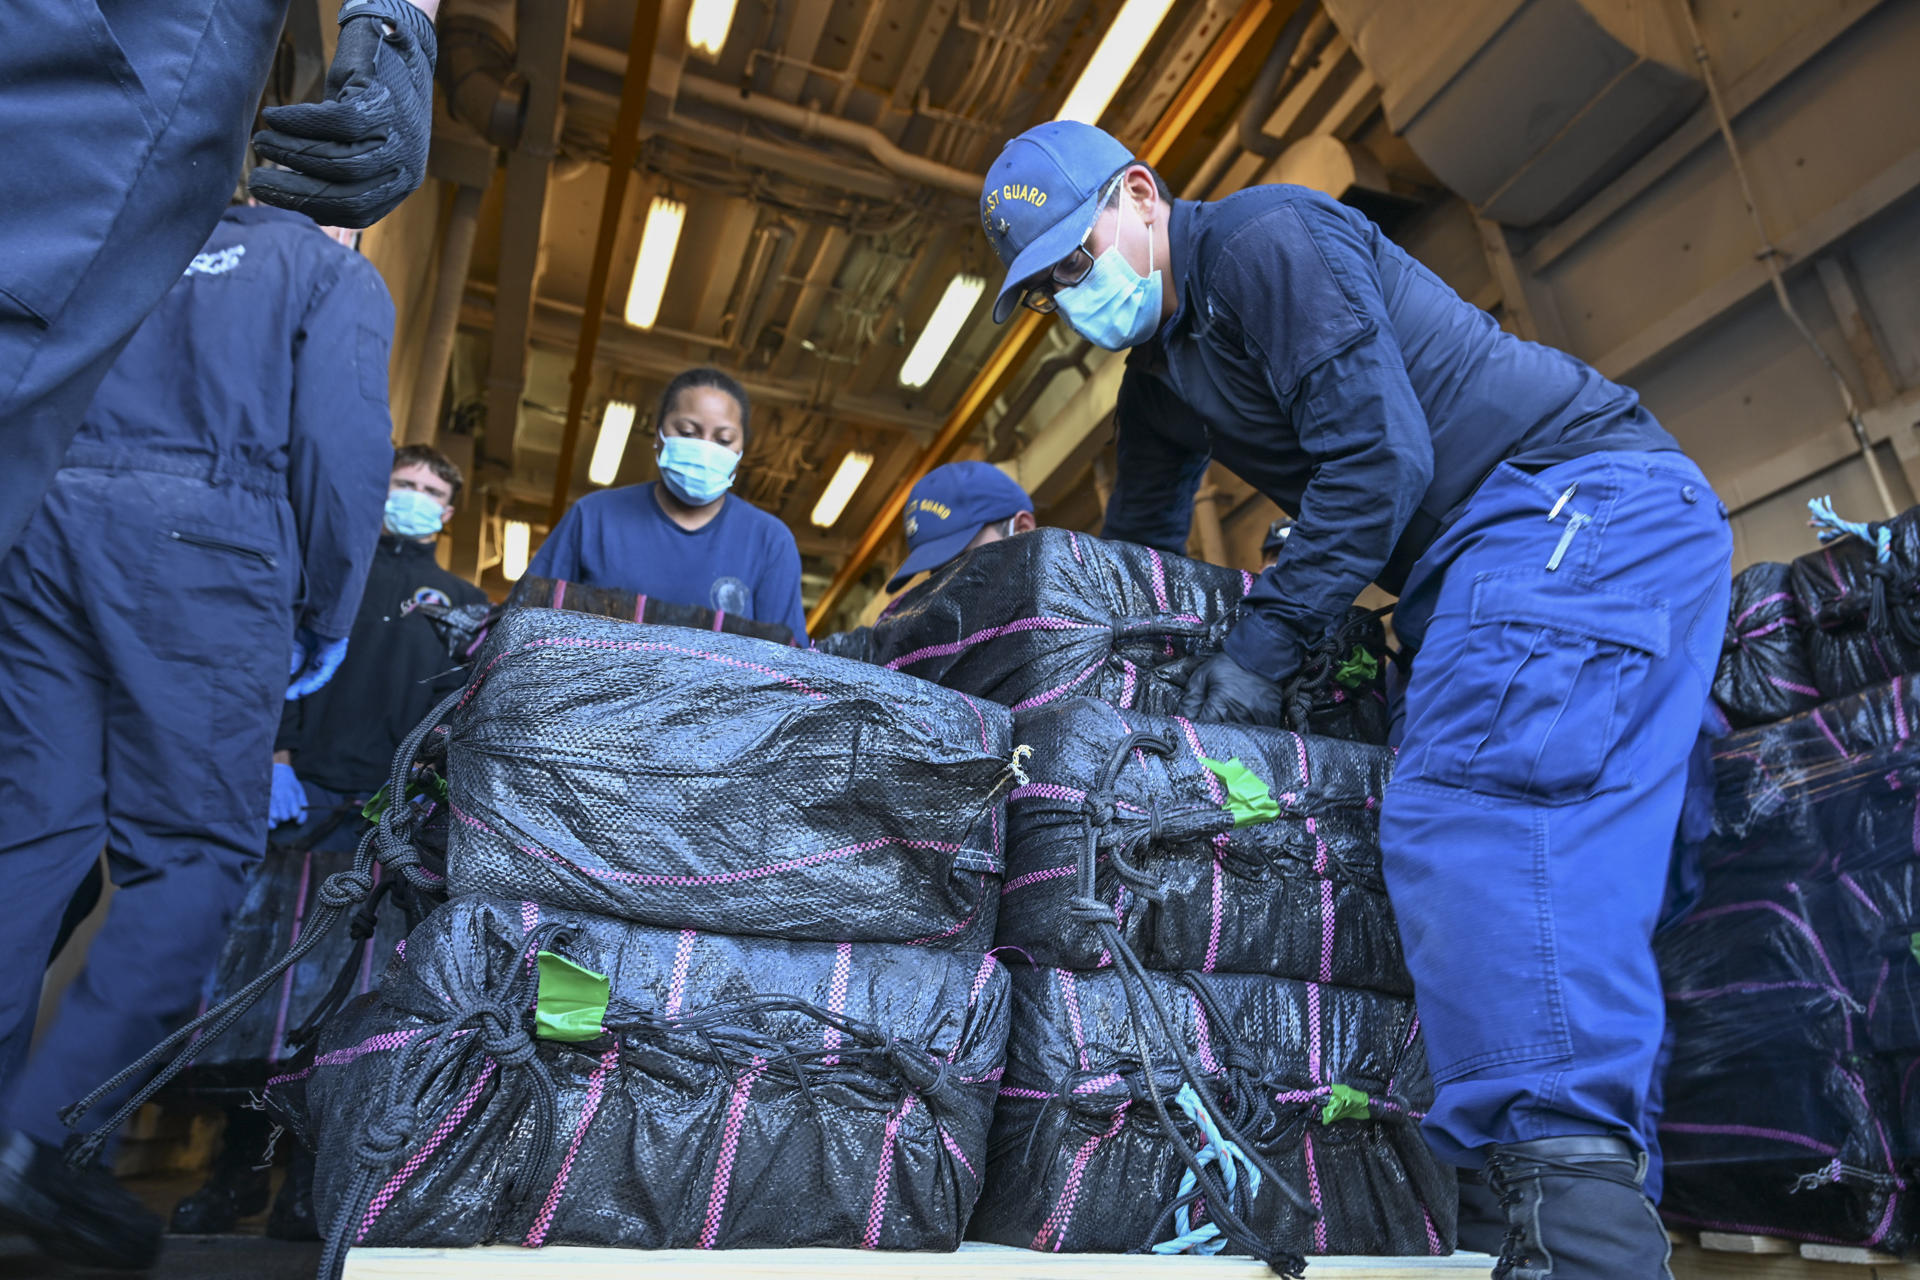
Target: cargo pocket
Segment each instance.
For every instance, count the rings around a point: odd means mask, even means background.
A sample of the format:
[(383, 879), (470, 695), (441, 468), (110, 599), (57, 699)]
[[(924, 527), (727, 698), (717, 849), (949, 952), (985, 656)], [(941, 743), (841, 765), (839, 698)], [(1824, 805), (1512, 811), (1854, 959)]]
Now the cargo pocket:
[(1669, 628), (1666, 605), (1643, 596), (1529, 574), (1482, 576), (1473, 585), (1469, 630), (1462, 650), (1451, 663), (1446, 684), (1422, 714), (1426, 756), (1421, 770), (1428, 778), (1484, 795), (1552, 803), (1572, 802), (1631, 782), (1631, 761), (1615, 758), (1651, 662), (1667, 653)]

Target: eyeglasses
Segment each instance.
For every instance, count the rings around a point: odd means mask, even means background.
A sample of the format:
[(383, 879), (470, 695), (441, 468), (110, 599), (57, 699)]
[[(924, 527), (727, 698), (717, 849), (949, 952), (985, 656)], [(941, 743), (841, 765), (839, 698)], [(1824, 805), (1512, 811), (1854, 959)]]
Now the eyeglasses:
[(1084, 281), (1094, 266), (1095, 258), (1087, 246), (1105, 210), (1119, 191), (1121, 174), (1116, 177), (1103, 193), (1094, 222), (1080, 244), (1065, 258), (1056, 264), (1046, 275), (1027, 287), (1020, 304), (1039, 314), (1048, 315), (1055, 313), (1058, 305), (1054, 295), (1059, 290), (1076, 286)]

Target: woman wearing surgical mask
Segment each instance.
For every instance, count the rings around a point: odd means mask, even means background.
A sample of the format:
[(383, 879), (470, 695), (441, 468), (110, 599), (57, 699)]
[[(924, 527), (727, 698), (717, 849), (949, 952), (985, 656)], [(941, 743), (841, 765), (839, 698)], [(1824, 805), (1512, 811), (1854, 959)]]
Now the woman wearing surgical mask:
[(749, 406), (745, 390), (727, 374), (713, 368), (694, 368), (675, 376), (662, 395), (656, 420), (655, 458), (659, 481), (599, 491), (574, 503), (534, 556), (527, 570), (534, 575), (627, 590), (662, 600), (788, 626), (798, 643), (805, 644), (805, 612), (801, 601), (799, 552), (791, 532), (776, 518), (730, 493), (749, 434)]

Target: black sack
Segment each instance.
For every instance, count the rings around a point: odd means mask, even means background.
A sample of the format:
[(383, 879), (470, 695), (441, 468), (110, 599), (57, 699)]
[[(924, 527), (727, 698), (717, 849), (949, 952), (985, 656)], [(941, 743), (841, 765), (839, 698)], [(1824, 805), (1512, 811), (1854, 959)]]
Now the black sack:
[(1792, 569), (1787, 564), (1764, 562), (1749, 566), (1734, 578), (1723, 649), (1712, 687), (1713, 697), (1736, 728), (1777, 721), (1813, 707), (1821, 700), (1809, 661), (1801, 616), (1792, 589)]
[(1804, 628), (1814, 685), (1825, 698), (1842, 697), (1920, 669), (1920, 512), (1910, 510), (1890, 522), (1867, 526), (1877, 539), (1883, 527), (1887, 533), (1888, 559), (1880, 560), (1876, 547), (1858, 537), (1845, 537), (1796, 559), (1791, 566), (1791, 585)]
[(1835, 930), (1844, 884), (1783, 885), (1778, 898), (1756, 898), (1704, 908), (1656, 939), (1673, 1048), (1665, 1079), (1660, 1134), (1666, 1176), (1661, 1212), (1676, 1225), (1907, 1252), (1920, 1244), (1915, 1214), (1904, 1193), (1906, 1170), (1894, 1138), (1900, 1112), (1890, 1058), (1876, 1051), (1862, 991), (1871, 971), (1849, 970)]
[[(1423, 1255), (1450, 1252), (1455, 1239), (1455, 1174), (1439, 1164), (1418, 1130), (1434, 1092), (1412, 1002), (1374, 993), (1259, 976), (1153, 974), (1149, 979), (1214, 1093), (1244, 1135), (1319, 1218), (1301, 1213), (1269, 1184), (1239, 1216), (1277, 1251), (1323, 1254)], [(986, 1185), (968, 1232), (973, 1239), (1051, 1251), (1111, 1252), (1137, 1249), (1173, 1235), (1160, 1216), (1176, 1198), (1185, 1166), (1156, 1120), (1146, 1091), (1120, 976), (1015, 966), (1013, 1031), (990, 1146)], [(1183, 1078), (1172, 1055), (1155, 1052), (1152, 1074), (1170, 1110)], [(1195, 1151), (1205, 1143), (1196, 1127), (1176, 1109), (1183, 1135)]]
[(703, 635), (542, 609), (512, 610), (493, 631), (450, 726), (451, 891), (520, 897), (651, 924), (801, 940), (910, 942), (981, 951), (992, 937), (1003, 860), (1004, 800), (1014, 781), (1009, 715), (1004, 709), (907, 677), (814, 653), (724, 634)]
[(989, 543), (951, 561), (904, 595), (871, 627), (825, 643), (830, 651), (898, 670), (1021, 710), (1077, 694), (1161, 715), (1176, 711), (1188, 676), (1198, 659), (1217, 651), (1254, 576), (1136, 546), (1050, 527)]
[(503, 604), (437, 605), (420, 606), (434, 625), (454, 662), (470, 662), (482, 647), (489, 632), (509, 608), (542, 607), (646, 623), (749, 636), (781, 644), (793, 644), (792, 630), (783, 624), (758, 621), (733, 614), (671, 602), (616, 588), (590, 586), (566, 580), (522, 575)]
[[(316, 1206), (323, 1228), (346, 1244), (455, 1248), (495, 1242), (636, 1248), (813, 1246), (953, 1250), (975, 1200), (1010, 1014), (1006, 973), (991, 957), (878, 944), (795, 943), (660, 930), (524, 903), (466, 897), (453, 901), (416, 929), (376, 995), (353, 1005), (326, 1028), (316, 1061), (301, 1077), (278, 1082), (273, 1101), (317, 1141)], [(611, 981), (599, 1037), (574, 1044), (537, 1036), (533, 992), (547, 1008), (540, 950), (563, 956)], [(550, 1114), (543, 1103), (543, 1077), (555, 1088)]]
[[(1119, 933), (1145, 966), (1160, 969), (1262, 973), (1411, 995), (1412, 989), (1381, 871), (1377, 813), (1393, 760), (1387, 748), (1250, 726), (1211, 725), (1126, 712), (1077, 697), (1015, 716), (1015, 739), (1032, 748), (1024, 781), (1009, 796), (1007, 872), (1000, 907), (999, 942), (1021, 948), (1039, 964), (1091, 970), (1111, 962), (1097, 930), (1072, 915), (1090, 795), (1111, 812), (1097, 829), (1096, 896), (1112, 905)], [(1116, 751), (1136, 731), (1170, 746), (1167, 755), (1141, 748), (1128, 753), (1107, 786)], [(1269, 819), (1258, 806), (1262, 787), (1275, 812)]]
[(1776, 722), (1733, 733), (1719, 740), (1713, 748), (1714, 819), (1710, 835), (1680, 851), (1703, 869), (1705, 905), (1774, 896), (1787, 883), (1833, 883), (1837, 877), (1893, 869), (1915, 859), (1916, 801), (1920, 798), (1920, 677), (1908, 676)]

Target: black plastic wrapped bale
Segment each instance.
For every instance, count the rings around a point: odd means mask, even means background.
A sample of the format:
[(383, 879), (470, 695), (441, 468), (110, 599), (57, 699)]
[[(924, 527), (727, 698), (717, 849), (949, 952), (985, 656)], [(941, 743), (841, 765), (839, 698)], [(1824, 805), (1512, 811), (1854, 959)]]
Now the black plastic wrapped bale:
[(1881, 560), (1875, 545), (1857, 537), (1843, 538), (1795, 560), (1791, 567), (1792, 591), (1805, 626), (1806, 644), (1814, 685), (1825, 698), (1845, 696), (1920, 669), (1920, 513), (1910, 511), (1882, 525), (1868, 526), (1877, 539), (1882, 528), (1887, 532), (1887, 559)]
[[(1297, 1208), (1269, 1182), (1243, 1210), (1241, 1219), (1278, 1252), (1333, 1254), (1422, 1255), (1449, 1252), (1454, 1244), (1456, 1176), (1438, 1163), (1418, 1131), (1434, 1092), (1412, 1003), (1382, 994), (1260, 976), (1153, 973), (1148, 977), (1210, 1089), (1245, 1137), (1313, 1214)], [(1015, 966), (1014, 1023), (991, 1142), (986, 1186), (968, 1232), (976, 1239), (1049, 1251), (1127, 1252), (1170, 1239), (1176, 1229), (1163, 1215), (1178, 1197), (1185, 1166), (1153, 1113), (1119, 975)], [(1173, 1056), (1154, 1053), (1152, 1074), (1183, 1136), (1196, 1152), (1206, 1141), (1175, 1100), (1182, 1078)]]
[(1671, 1222), (1689, 1227), (1907, 1252), (1920, 1243), (1907, 1166), (1895, 1145), (1898, 1087), (1891, 1058), (1876, 1051), (1858, 986), (1868, 975), (1849, 971), (1832, 945), (1840, 885), (1789, 886), (1780, 900), (1757, 898), (1705, 908), (1662, 934), (1657, 942), (1673, 1040), (1660, 1133), (1666, 1169), (1662, 1212)]
[[(1025, 951), (1037, 963), (1091, 971), (1111, 962), (1098, 931), (1072, 914), (1091, 815), (1096, 816), (1095, 896), (1110, 905), (1121, 936), (1145, 965), (1159, 969), (1262, 973), (1411, 995), (1411, 986), (1381, 871), (1377, 812), (1393, 759), (1387, 748), (1272, 729), (1201, 723), (1129, 712), (1078, 697), (1016, 715), (1015, 739), (1033, 750), (1008, 805), (1008, 854), (998, 939)], [(1148, 735), (1147, 744), (1122, 752), (1133, 734)]]
[(642, 1248), (815, 1246), (953, 1250), (976, 1199), (1009, 1022), (1007, 974), (991, 957), (882, 944), (795, 943), (661, 930), (513, 901), (457, 898), (414, 931), (379, 991), (336, 1018), (305, 1075), (275, 1083), (273, 1099), (317, 1139), (316, 1205), (323, 1228), (346, 1244), (452, 1248), (493, 1242)]
[(1060, 529), (1042, 529), (982, 546), (942, 567), (896, 602), (871, 628), (827, 648), (1024, 710), (1073, 694), (1093, 697), (1124, 707), (1165, 714), (1176, 710), (1194, 661), (1218, 650), (1253, 575)]
[(590, 586), (565, 580), (522, 575), (503, 604), (427, 605), (419, 606), (436, 627), (454, 662), (470, 662), (482, 648), (488, 633), (509, 608), (544, 607), (644, 623), (743, 635), (783, 644), (793, 644), (792, 632), (785, 624), (764, 622), (699, 607), (679, 604), (622, 589)]
[[(308, 1024), (338, 986), (341, 998), (366, 993), (377, 984), (399, 940), (406, 935), (415, 910), (411, 891), (376, 864), (373, 873), (376, 897), (343, 927), (336, 927), (222, 1035), (198, 1044), (191, 1068), (180, 1078), (179, 1087), (198, 1095), (258, 1093), (276, 1064), (294, 1057), (300, 1048), (289, 1039)], [(273, 846), (254, 868), (205, 990), (204, 1007), (212, 1007), (252, 981), (297, 941), (317, 910), (320, 885), (329, 875), (350, 869), (352, 852), (311, 851)]]
[(1843, 873), (1853, 875), (1898, 867), (1915, 859), (1920, 799), (1920, 677), (1909, 676), (1777, 722), (1728, 735), (1714, 747), (1714, 826), (1710, 837), (1682, 852), (1699, 861), (1707, 903), (1774, 895), (1783, 884), (1833, 881)]
[(1803, 624), (1791, 585), (1792, 570), (1787, 564), (1764, 562), (1749, 566), (1734, 578), (1723, 650), (1713, 684), (1713, 696), (1735, 727), (1744, 727), (1779, 720), (1813, 707), (1822, 699), (1809, 662)]
[(1007, 710), (909, 677), (807, 651), (724, 634), (703, 635), (543, 609), (520, 609), (495, 626), (463, 701), (450, 717), (451, 806), (450, 879), (454, 892), (506, 894), (657, 925), (805, 940), (906, 942), (978, 950), (990, 946), (1004, 862), (1004, 800), (1015, 779)]

